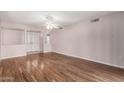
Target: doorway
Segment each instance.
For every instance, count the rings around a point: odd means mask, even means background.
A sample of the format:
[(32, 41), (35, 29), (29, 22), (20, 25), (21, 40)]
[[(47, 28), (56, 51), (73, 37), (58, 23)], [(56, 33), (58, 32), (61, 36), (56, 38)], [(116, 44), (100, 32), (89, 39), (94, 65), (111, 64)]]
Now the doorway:
[(26, 35), (27, 39), (26, 37), (27, 45), (26, 44), (27, 49), (27, 54), (38, 53), (44, 52), (43, 51), (43, 47), (42, 40), (43, 38), (41, 36), (41, 32), (36, 31), (38, 32), (34, 31), (27, 31), (27, 37)]

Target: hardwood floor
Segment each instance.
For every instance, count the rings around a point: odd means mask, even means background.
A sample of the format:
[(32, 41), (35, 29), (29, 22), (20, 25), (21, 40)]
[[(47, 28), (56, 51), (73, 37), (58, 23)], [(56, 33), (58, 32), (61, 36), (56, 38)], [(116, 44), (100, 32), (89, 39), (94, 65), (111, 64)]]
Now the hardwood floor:
[(22, 82), (29, 81), (27, 82), (40, 81), (44, 81), (42, 82), (50, 81), (54, 82), (55, 81), (67, 81), (71, 82), (76, 81), (84, 82), (103, 81), (111, 81), (109, 82), (118, 81), (124, 81), (124, 69), (117, 68), (101, 64), (85, 60), (76, 58), (70, 57), (55, 53), (47, 53), (45, 54), (37, 54), (29, 55), (25, 57), (22, 57), (14, 58), (3, 60), (0, 63), (0, 81), (5, 82), (15, 81), (16, 82)]

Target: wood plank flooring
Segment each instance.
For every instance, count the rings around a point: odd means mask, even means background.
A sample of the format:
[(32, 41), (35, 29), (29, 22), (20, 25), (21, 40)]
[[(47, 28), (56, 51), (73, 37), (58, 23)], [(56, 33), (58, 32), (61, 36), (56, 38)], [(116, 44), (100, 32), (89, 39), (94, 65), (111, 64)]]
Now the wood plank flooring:
[(117, 68), (101, 64), (97, 63), (82, 59), (75, 58), (59, 54), (55, 53), (48, 53), (44, 54), (34, 54), (23, 57), (14, 58), (3, 60), (0, 63), (0, 81), (3, 82), (38, 82), (56, 82), (54, 81), (63, 82), (71, 82), (75, 81), (80, 82), (93, 82), (100, 81), (104, 82), (109, 81), (109, 82), (118, 81), (124, 81), (124, 69)]

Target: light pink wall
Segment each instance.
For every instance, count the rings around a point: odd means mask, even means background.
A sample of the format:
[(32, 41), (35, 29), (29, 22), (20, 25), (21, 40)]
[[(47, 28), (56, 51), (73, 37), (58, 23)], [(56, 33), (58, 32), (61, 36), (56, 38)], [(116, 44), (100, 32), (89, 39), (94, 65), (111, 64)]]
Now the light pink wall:
[[(1, 59), (1, 31), (0, 31), (0, 59)], [(0, 29), (1, 30), (1, 29)], [(0, 61), (1, 61), (1, 60)]]
[(65, 28), (62, 30), (60, 30), (52, 32), (51, 40), (52, 42), (52, 51), (55, 52), (60, 53), (71, 56), (77, 57), (94, 61), (106, 64), (120, 67), (124, 67), (124, 12), (119, 12), (115, 14), (112, 14), (101, 17), (99, 22), (91, 23), (90, 20), (92, 19), (87, 20), (87, 21), (76, 24), (70, 27)]
[(2, 45), (9, 45), (16, 44), (16, 45), (20, 44), (24, 44), (25, 42), (24, 38), (25, 39), (24, 35), (25, 37), (25, 32), (23, 31), (14, 31), (16, 30), (12, 31), (14, 30), (9, 30), (3, 29), (1, 33), (2, 39), (2, 43), (1, 41)]
[(26, 55), (26, 47), (24, 43), (25, 43), (24, 37), (25, 35), (24, 36), (24, 31), (14, 31), (16, 30), (12, 31), (14, 30), (10, 31), (12, 30), (0, 29), (2, 30), (1, 33), (1, 59), (9, 58), (13, 57), (24, 56)]
[[(10, 58), (12, 57), (25, 56), (27, 51), (27, 49), (26, 51), (27, 47), (24, 39), (26, 39), (23, 37), (27, 36), (25, 34), (25, 30), (30, 30), (35, 31), (39, 30), (38, 31), (41, 29), (37, 28), (31, 27), (24, 25), (8, 22), (1, 22), (0, 26), (2, 27), (0, 30), (1, 35), (0, 37), (2, 45), (0, 45), (0, 59)], [(16, 31), (18, 32), (13, 31), (13, 32), (10, 30), (4, 29), (7, 28), (11, 28), (22, 29), (22, 33), (21, 31)]]
[(26, 46), (24, 45), (9, 45), (5, 46), (1, 46), (1, 59), (9, 58), (22, 56), (26, 56)]

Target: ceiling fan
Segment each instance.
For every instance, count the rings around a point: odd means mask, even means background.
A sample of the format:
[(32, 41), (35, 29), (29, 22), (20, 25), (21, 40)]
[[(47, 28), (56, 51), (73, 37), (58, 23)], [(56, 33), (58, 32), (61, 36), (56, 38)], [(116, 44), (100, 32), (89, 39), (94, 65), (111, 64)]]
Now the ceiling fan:
[(59, 29), (63, 29), (63, 27), (59, 24), (55, 22), (55, 18), (52, 16), (49, 15), (45, 17), (45, 26), (47, 30)]

